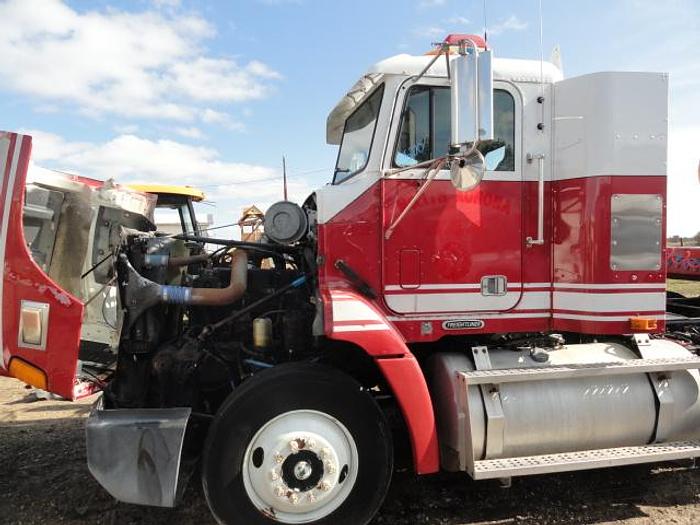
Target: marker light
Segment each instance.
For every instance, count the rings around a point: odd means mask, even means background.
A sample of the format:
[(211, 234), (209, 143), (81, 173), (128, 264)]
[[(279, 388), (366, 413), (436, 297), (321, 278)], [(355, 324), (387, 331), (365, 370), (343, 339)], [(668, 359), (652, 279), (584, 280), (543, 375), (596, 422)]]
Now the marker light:
[(13, 358), (10, 362), (8, 371), (10, 376), (14, 377), (36, 388), (47, 390), (48, 384), (46, 374), (41, 369), (18, 358)]
[(647, 331), (656, 330), (658, 326), (657, 320), (648, 318), (640, 317), (631, 317), (630, 320), (630, 326), (632, 330), (641, 331)]

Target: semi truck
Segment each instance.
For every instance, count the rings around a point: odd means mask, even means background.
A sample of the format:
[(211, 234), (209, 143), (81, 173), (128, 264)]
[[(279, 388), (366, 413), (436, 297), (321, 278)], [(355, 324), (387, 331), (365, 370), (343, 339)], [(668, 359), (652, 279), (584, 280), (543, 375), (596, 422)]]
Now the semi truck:
[(450, 35), (425, 56), (394, 55), (372, 66), (340, 100), (327, 119), (327, 142), (339, 146), (333, 180), (299, 204), (282, 200), (266, 210), (263, 238), (252, 242), (188, 232), (164, 234), (153, 223), (154, 197), (131, 188), (69, 176), (27, 181), (32, 137), (10, 132), (0, 134), (0, 237), (3, 369), (6, 374), (71, 399), (102, 391), (86, 423), (87, 461), (91, 474), (116, 500), (145, 505), (175, 507), (185, 487), (199, 476), (211, 513), (220, 524), (367, 524), (380, 508), (397, 465), (424, 476), (442, 471), (462, 472), (476, 480), (509, 480), (522, 476), (694, 458), (700, 455), (700, 312), (691, 298), (667, 301), (665, 243), (668, 116), (668, 74), (640, 72), (602, 72), (565, 79), (556, 65), (536, 60), (499, 59), (479, 35)]

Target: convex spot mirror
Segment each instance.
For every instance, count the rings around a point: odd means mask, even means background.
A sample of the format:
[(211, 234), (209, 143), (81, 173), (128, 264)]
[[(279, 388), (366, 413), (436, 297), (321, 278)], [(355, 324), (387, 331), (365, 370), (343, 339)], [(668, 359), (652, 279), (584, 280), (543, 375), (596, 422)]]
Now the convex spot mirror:
[(466, 191), (471, 190), (480, 184), (484, 176), (486, 169), (485, 160), (482, 154), (478, 150), (474, 150), (471, 154), (452, 158), (450, 166), (450, 175), (453, 186), (460, 191)]

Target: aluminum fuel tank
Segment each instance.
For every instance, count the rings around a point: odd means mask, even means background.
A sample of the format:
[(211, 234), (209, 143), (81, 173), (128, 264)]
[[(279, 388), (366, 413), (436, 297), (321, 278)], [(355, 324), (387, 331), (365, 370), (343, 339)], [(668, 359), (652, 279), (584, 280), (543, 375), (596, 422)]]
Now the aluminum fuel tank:
[[(501, 444), (495, 449), (500, 452), (487, 454), (486, 412), (483, 397), (493, 391), (493, 385), (470, 386), (466, 396), (459, 390), (465, 386), (458, 380), (458, 372), (474, 370), (474, 364), (467, 354), (447, 353), (434, 355), (428, 362), (427, 372), (436, 413), (443, 469), (460, 471), (460, 447), (471, 447), (467, 454), (475, 460), (536, 455), (648, 444), (658, 437), (665, 441), (700, 438), (700, 376), (697, 370), (665, 372), (660, 375), (644, 373), (505, 383), (498, 386), (504, 421)], [(506, 349), (488, 349), (492, 368), (503, 369), (611, 363), (640, 359), (633, 350), (619, 343), (592, 343), (566, 346), (548, 352), (550, 358), (544, 363), (535, 361), (528, 351), (514, 351)], [(659, 358), (689, 357), (691, 353), (678, 344), (663, 340), (651, 340), (651, 347), (644, 350)], [(660, 381), (666, 400), (662, 436), (657, 436), (658, 399), (651, 381)], [(460, 439), (466, 431), (472, 439)]]

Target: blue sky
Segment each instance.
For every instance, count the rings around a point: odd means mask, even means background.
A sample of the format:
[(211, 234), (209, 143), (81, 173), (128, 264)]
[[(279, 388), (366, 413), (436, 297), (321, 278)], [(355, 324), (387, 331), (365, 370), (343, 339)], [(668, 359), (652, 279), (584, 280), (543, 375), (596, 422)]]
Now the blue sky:
[[(398, 53), (422, 53), (450, 32), (483, 32), (483, 0), (356, 0), (349, 2), (310, 0), (131, 0), (0, 0), (0, 128), (27, 131), (35, 136), (35, 162), (43, 166), (74, 171), (99, 178), (185, 183), (202, 186), (216, 206), (202, 209), (215, 213), (218, 224), (236, 221), (242, 206), (253, 202), (265, 206), (280, 197), (279, 165), (282, 153), (288, 158), (291, 195), (299, 198), (330, 179), (336, 149), (325, 144), (325, 118), (339, 98), (372, 63)], [(700, 152), (700, 2), (687, 0), (619, 0), (576, 2), (543, 0), (544, 46), (546, 59), (555, 45), (560, 45), (566, 77), (601, 70), (637, 70), (670, 71), (672, 88), (670, 150), (669, 233), (693, 234), (700, 230), (700, 215), (695, 211), (700, 198), (697, 169)], [(498, 56), (536, 59), (540, 54), (538, 1), (486, 0), (489, 40)]]

